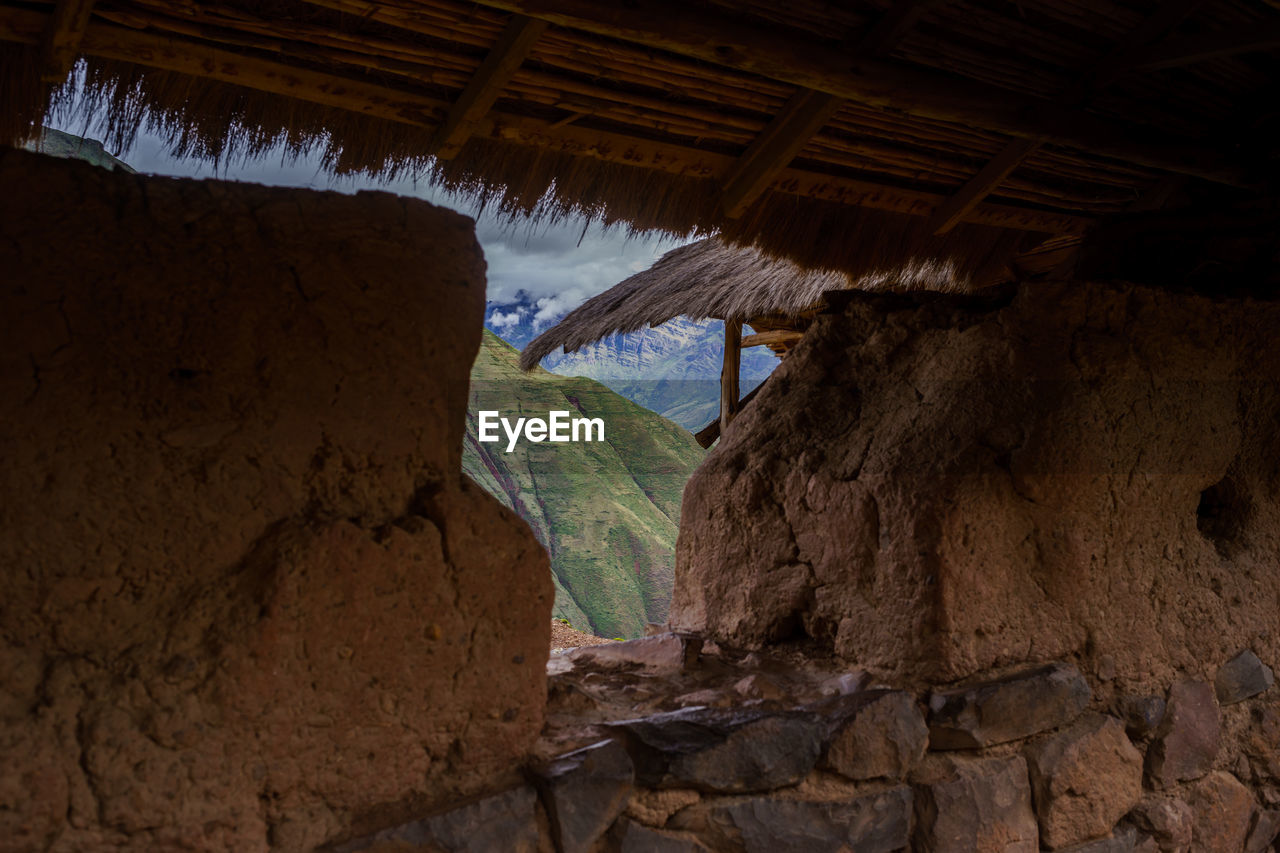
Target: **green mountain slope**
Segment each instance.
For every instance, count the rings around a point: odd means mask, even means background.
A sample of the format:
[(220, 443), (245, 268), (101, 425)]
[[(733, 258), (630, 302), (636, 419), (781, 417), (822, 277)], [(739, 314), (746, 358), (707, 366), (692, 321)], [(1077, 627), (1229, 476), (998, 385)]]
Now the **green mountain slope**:
[[(620, 396), (593, 380), (558, 376), (541, 370), (526, 374), (518, 371), (518, 351), (487, 331), (473, 369), (463, 467), (476, 482), (524, 518), (550, 553), (556, 588), (555, 614), (569, 620), (575, 627), (608, 637), (641, 637), (646, 622), (665, 622), (672, 589), (675, 543), (683, 486), (704, 454), (687, 431)], [(605, 425), (605, 441), (562, 443), (520, 441), (509, 454), (505, 434), (497, 444), (478, 441), (478, 411), (496, 410), (504, 417), (547, 417), (551, 410), (568, 410), (572, 417), (602, 418)]]

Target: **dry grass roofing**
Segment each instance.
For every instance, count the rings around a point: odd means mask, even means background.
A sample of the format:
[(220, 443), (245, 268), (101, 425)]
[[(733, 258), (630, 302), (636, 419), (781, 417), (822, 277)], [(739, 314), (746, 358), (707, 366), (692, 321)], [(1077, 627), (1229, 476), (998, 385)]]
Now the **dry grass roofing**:
[(110, 114), (108, 146), (117, 147), (146, 124), (191, 156), (216, 160), (286, 145), (294, 152), (322, 151), (331, 170), (389, 175), (408, 170), (518, 216), (575, 216), (683, 235), (713, 233), (812, 266), (866, 276), (888, 263), (937, 263), (975, 282), (1044, 272), (1060, 265), (1095, 222), (1142, 212), (1242, 206), (1273, 198), (1280, 11), (1272, 0), (853, 0), (844, 4), (819, 0), (474, 0), (0, 0), (0, 136), (19, 141), (69, 96), (59, 85), (82, 57), (90, 99)]

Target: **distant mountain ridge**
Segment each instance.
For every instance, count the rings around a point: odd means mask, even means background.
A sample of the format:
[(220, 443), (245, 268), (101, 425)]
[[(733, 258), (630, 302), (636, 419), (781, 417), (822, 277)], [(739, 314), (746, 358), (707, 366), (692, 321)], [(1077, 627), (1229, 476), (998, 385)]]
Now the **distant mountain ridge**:
[[(543, 368), (560, 375), (593, 378), (625, 397), (694, 432), (715, 418), (719, 409), (719, 388), (724, 333), (722, 320), (693, 321), (680, 316), (660, 326), (608, 337), (573, 353), (558, 352), (543, 360)], [(544, 307), (526, 292), (520, 290), (515, 299), (487, 303), (485, 327), (519, 349), (564, 316), (538, 318)], [(780, 361), (765, 348), (752, 348), (742, 351), (740, 389), (744, 395), (764, 380)]]
[[(550, 554), (556, 590), (554, 613), (578, 628), (606, 637), (642, 637), (647, 622), (665, 622), (673, 585), (675, 544), (683, 486), (704, 455), (688, 432), (589, 379), (557, 376), (540, 369), (525, 374), (518, 369), (518, 352), (487, 330), (472, 372), (462, 470), (526, 521)], [(505, 443), (479, 442), (478, 411), (495, 410), (507, 417), (545, 417), (553, 409), (605, 421), (605, 441), (557, 444), (521, 442), (508, 454)]]

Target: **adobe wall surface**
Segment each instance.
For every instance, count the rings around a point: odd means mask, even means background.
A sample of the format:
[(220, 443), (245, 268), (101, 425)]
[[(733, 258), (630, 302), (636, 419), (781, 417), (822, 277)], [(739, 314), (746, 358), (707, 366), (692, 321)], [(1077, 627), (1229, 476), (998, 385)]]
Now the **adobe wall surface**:
[(736, 646), (751, 647), (801, 636), (900, 683), (942, 683), (1006, 665), (1061, 659), (1075, 660), (1102, 693), (1158, 691), (1181, 679), (1206, 680), (1220, 662), (1247, 648), (1272, 661), (1280, 654), (1280, 384), (1280, 306), (1072, 281), (1024, 288), (983, 304), (943, 298), (855, 298), (843, 314), (824, 317), (791, 354), (690, 481), (684, 499), (671, 625)]
[(0, 847), (298, 849), (376, 829), (438, 803), (506, 783), (542, 725), (552, 588), (545, 555), (525, 525), (459, 474), (468, 372), (480, 341), (485, 266), (469, 220), (424, 203), (383, 194), (347, 195), (123, 175), (76, 163), (0, 149), (0, 409), (0, 753)]

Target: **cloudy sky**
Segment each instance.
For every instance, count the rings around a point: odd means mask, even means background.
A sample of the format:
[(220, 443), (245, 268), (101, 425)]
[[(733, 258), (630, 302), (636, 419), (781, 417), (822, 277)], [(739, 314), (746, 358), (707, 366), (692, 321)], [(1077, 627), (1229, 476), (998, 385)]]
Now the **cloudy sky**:
[[(526, 223), (504, 224), (487, 212), (478, 218), (477, 233), (488, 262), (488, 300), (500, 302), (510, 300), (521, 288), (530, 292), (539, 303), (539, 314), (552, 318), (647, 266), (680, 243), (654, 236), (629, 238), (620, 230), (604, 233), (594, 225), (584, 233), (582, 220), (532, 228)], [(115, 155), (141, 172), (173, 176), (222, 179), (347, 192), (374, 188), (422, 198), (475, 217), (477, 212), (464, 203), (409, 180), (380, 183), (365, 179), (333, 178), (320, 171), (317, 158), (290, 163), (281, 154), (271, 155), (250, 163), (233, 165), (215, 171), (211, 165), (172, 158), (162, 140), (143, 132), (130, 150)], [(77, 135), (95, 138), (94, 128), (81, 120), (54, 122), (53, 127)]]

